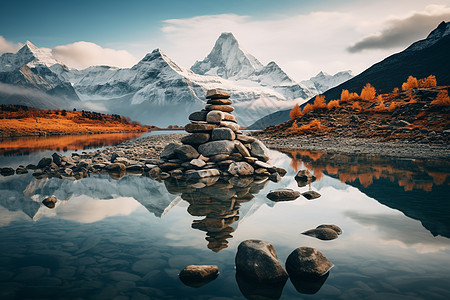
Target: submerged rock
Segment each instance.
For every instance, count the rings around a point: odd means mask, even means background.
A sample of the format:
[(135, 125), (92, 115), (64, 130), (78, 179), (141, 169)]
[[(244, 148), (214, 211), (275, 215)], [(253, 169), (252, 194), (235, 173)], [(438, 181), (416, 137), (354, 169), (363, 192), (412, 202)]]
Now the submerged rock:
[(288, 276), (282, 266), (278, 261), (276, 252), (272, 244), (259, 240), (246, 240), (240, 244), (235, 258), (236, 270), (241, 275), (258, 282), (274, 283), (279, 282), (285, 282)]
[(317, 228), (328, 228), (334, 230), (338, 235), (342, 234), (343, 231), (342, 230), (339, 226), (332, 224), (323, 224), (316, 227)]
[(288, 257), (286, 261), (286, 269), (290, 277), (298, 277), (317, 278), (322, 276), (329, 272), (333, 265), (321, 252), (313, 248), (307, 247), (299, 247), (292, 252)]
[(304, 232), (302, 234), (317, 238), (323, 240), (332, 240), (338, 238), (338, 236), (337, 232), (332, 229), (328, 228), (314, 228), (316, 229), (311, 229)]
[(280, 189), (272, 191), (266, 197), (270, 199), (270, 200), (278, 202), (279, 201), (291, 201), (296, 199), (300, 196), (300, 192), (292, 190), (293, 189)]
[(316, 294), (321, 288), (327, 279), (329, 275), (329, 271), (326, 274), (317, 278), (299, 277), (295, 277), (291, 276), (290, 279), (295, 288), (299, 293), (304, 294)]
[(182, 270), (179, 275), (180, 280), (185, 284), (192, 287), (200, 287), (208, 283), (218, 277), (219, 271), (218, 266), (214, 265), (189, 265)]

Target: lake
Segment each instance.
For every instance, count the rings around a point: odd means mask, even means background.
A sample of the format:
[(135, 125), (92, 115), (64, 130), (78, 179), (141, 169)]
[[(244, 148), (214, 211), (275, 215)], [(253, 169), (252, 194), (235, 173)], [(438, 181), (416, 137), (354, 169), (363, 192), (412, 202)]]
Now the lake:
[[(80, 180), (35, 179), (31, 174), (0, 177), (0, 299), (252, 299), (256, 297), (290, 299), (450, 299), (450, 234), (449, 161), (395, 159), (363, 155), (353, 156), (302, 150), (285, 152), (271, 151), (271, 163), (288, 171), (279, 183), (257, 178), (250, 178), (210, 181), (194, 187), (181, 180), (156, 181), (144, 176), (131, 175), (115, 180), (106, 175), (91, 176)], [(259, 239), (273, 243), (283, 267), (289, 254), (298, 247), (309, 246), (320, 250), (334, 265), (328, 275), (315, 282), (300, 282), (288, 280), (284, 286), (259, 286), (243, 278), (236, 278), (234, 259), (239, 243), (248, 239)], [(184, 285), (177, 276), (189, 264), (214, 264), (219, 266), (220, 276), (207, 284), (197, 288)], [(273, 202), (266, 197), (270, 190), (287, 187), (303, 192), (314, 189), (322, 196), (310, 201), (303, 197), (287, 202)], [(336, 224), (344, 231), (336, 240), (327, 241), (300, 234), (321, 224)], [(312, 184), (299, 188), (293, 176), (301, 169), (309, 169), (318, 178)], [(59, 200), (51, 210), (40, 202), (53, 194)], [(45, 156), (40, 152), (29, 152), (33, 155)], [(2, 156), (4, 161), (17, 156)]]

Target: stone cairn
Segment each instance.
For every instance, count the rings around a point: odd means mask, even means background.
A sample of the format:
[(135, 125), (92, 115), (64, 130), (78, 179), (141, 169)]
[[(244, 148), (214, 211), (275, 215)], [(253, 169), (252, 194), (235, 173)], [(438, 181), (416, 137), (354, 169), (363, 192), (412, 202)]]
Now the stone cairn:
[(160, 156), (164, 163), (160, 164), (161, 173), (153, 175), (159, 175), (163, 178), (185, 176), (189, 179), (196, 180), (216, 176), (246, 176), (255, 175), (268, 176), (272, 180), (277, 182), (287, 172), (283, 169), (277, 168), (267, 163), (269, 159), (268, 150), (262, 142), (255, 138), (243, 134), (238, 124), (237, 119), (232, 113), (234, 109), (231, 105), (230, 94), (220, 90), (214, 89), (206, 91), (207, 104), (204, 109), (192, 113), (189, 117), (190, 123), (185, 126), (185, 130), (190, 134), (181, 139), (182, 145), (171, 143), (163, 150)]

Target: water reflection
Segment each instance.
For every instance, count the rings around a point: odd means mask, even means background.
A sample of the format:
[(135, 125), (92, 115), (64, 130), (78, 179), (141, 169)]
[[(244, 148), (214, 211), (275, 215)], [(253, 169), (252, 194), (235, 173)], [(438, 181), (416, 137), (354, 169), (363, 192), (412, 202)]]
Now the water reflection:
[(314, 151), (288, 151), (287, 153), (291, 158), (290, 166), (294, 169), (303, 166), (313, 171), (319, 180), (326, 175), (337, 178), (342, 182), (356, 187), (365, 194), (390, 207), (401, 211), (409, 217), (421, 221), (422, 225), (434, 235), (441, 235), (450, 238), (450, 203), (448, 199), (448, 188), (450, 181), (448, 176), (450, 172), (450, 162), (442, 160), (425, 160), (397, 159), (366, 155), (351, 156)]
[(231, 232), (234, 233), (233, 223), (239, 220), (239, 210), (242, 203), (247, 202), (253, 199), (255, 194), (259, 193), (268, 184), (268, 176), (258, 177), (249, 176), (247, 177), (237, 177), (225, 178), (213, 177), (205, 178), (195, 182), (190, 182), (183, 179), (171, 179), (164, 181), (168, 191), (173, 194), (181, 194), (181, 198), (189, 203), (187, 210), (190, 215), (197, 217), (205, 217), (202, 219), (193, 221), (192, 228), (206, 232), (207, 247), (213, 251), (218, 252), (227, 247), (228, 242), (227, 239), (232, 238)]
[[(297, 187), (294, 168), (289, 169), (292, 158), (274, 151), (271, 155), (274, 164), (289, 170), (280, 183), (271, 182), (264, 178), (210, 178), (196, 182), (174, 179), (159, 182), (145, 176), (127, 175), (115, 181), (107, 175), (97, 175), (78, 180), (44, 179), (38, 180), (29, 175), (0, 177), (0, 281), (1, 299), (57, 298), (64, 294), (67, 298), (98, 299), (192, 299), (221, 297), (232, 298), (280, 298), (292, 299), (309, 295), (319, 298), (349, 299), (354, 298), (397, 298), (404, 294), (424, 299), (450, 296), (448, 288), (450, 241), (444, 237), (434, 237), (418, 222), (404, 215), (420, 217), (424, 227), (442, 235), (447, 229), (449, 212), (445, 209), (448, 184), (434, 184), (430, 193), (421, 189), (410, 192), (387, 177), (373, 178), (371, 185), (365, 187), (357, 180), (346, 184), (339, 180), (340, 170), (345, 170), (354, 162), (363, 162), (358, 158), (349, 157), (324, 163), (324, 154), (312, 153), (294, 161), (298, 168), (310, 167), (316, 174), (320, 167), (323, 175), (309, 186)], [(317, 283), (293, 278), (282, 286), (259, 286), (238, 277), (233, 266), (237, 244), (246, 239), (260, 239), (272, 242), (282, 264), (292, 250), (300, 246), (314, 247), (324, 253), (336, 266), (328, 277)], [(178, 273), (188, 264), (218, 264), (221, 273), (216, 280), (196, 289), (185, 286), (178, 280)], [(269, 190), (282, 187), (303, 191), (309, 189), (317, 190), (322, 196), (315, 201), (309, 201), (302, 197), (292, 202), (276, 203), (265, 198)], [(301, 235), (303, 231), (325, 223), (337, 224), (345, 231), (337, 240), (326, 242)], [(392, 162), (395, 176), (403, 176), (403, 172), (414, 172), (402, 162)], [(53, 195), (58, 199), (53, 210), (45, 206), (40, 201)], [(366, 159), (365, 171), (370, 170), (370, 158)], [(428, 166), (420, 166), (416, 170), (430, 170)]]
[(319, 151), (294, 150), (290, 151), (283, 151), (291, 157), (290, 166), (296, 171), (303, 165), (307, 168), (314, 171), (315, 176), (319, 179), (325, 174), (331, 176), (337, 176), (343, 183), (350, 183), (359, 182), (359, 184), (366, 188), (372, 185), (375, 181), (383, 178), (397, 184), (405, 191), (420, 190), (430, 192), (433, 188), (433, 186), (446, 185), (450, 184), (448, 177), (450, 169), (450, 162), (441, 160), (431, 160), (399, 159), (375, 156), (371, 155), (352, 155), (335, 154)]
[(42, 151), (49, 151), (53, 150), (58, 151), (81, 150), (104, 147), (112, 145), (116, 145), (122, 142), (141, 136), (144, 133), (140, 132), (141, 133), (124, 133), (102, 134), (80, 135), (47, 136), (42, 137), (38, 136), (28, 137), (17, 137), (0, 140), (0, 156), (16, 156), (27, 155), (33, 152)]

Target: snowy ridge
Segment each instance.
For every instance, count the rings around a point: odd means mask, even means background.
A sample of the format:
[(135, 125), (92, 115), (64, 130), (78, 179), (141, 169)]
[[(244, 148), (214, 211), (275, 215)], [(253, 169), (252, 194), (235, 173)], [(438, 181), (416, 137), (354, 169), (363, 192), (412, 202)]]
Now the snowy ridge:
[(442, 21), (437, 28), (432, 31), (427, 37), (427, 38), (414, 43), (405, 51), (418, 51), (427, 48), (431, 46), (440, 40), (444, 37), (448, 35), (450, 35), (450, 22), (446, 22)]
[(308, 80), (303, 81), (299, 82), (315, 93), (313, 94), (321, 94), (329, 89), (338, 85), (352, 78), (353, 76), (350, 70), (347, 71), (342, 71), (337, 73), (333, 75), (330, 75), (324, 72), (319, 72), (316, 76), (312, 77)]
[(43, 66), (50, 67), (56, 64), (63, 64), (53, 58), (52, 50), (47, 48), (39, 48), (30, 42), (28, 40), (23, 47), (16, 53), (6, 53), (0, 56), (0, 72), (6, 72), (18, 69), (25, 65), (26, 65), (30, 68), (34, 68), (39, 66)]
[(193, 111), (202, 109), (205, 104), (205, 95), (207, 90), (217, 88), (231, 93), (236, 116), (242, 126), (248, 126), (264, 116), (278, 110), (291, 107), (296, 103), (302, 103), (316, 94), (317, 90), (313, 83), (308, 86), (302, 83), (297, 83), (284, 72), (274, 61), (264, 66), (253, 56), (244, 51), (231, 33), (222, 33), (209, 54), (203, 61), (197, 61), (190, 70), (178, 65), (159, 49), (155, 49), (131, 68), (119, 68), (107, 66), (93, 66), (83, 70), (69, 69), (52, 57), (51, 50), (38, 48), (28, 41), (16, 54), (7, 53), (0, 56), (0, 71), (10, 72), (0, 77), (1, 82), (39, 89), (48, 93), (54, 90), (58, 92), (58, 96), (66, 94), (73, 98), (84, 100), (84, 105), (101, 112), (122, 114), (145, 124), (153, 124), (161, 127), (171, 125), (185, 125), (189, 114)]

